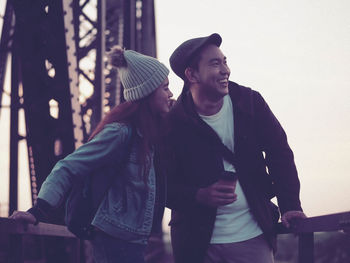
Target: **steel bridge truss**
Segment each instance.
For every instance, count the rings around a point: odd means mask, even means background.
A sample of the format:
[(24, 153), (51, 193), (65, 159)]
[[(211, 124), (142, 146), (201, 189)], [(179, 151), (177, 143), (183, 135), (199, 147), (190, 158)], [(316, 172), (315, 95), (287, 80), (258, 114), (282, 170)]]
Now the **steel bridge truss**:
[[(9, 213), (17, 209), (17, 184), (18, 142), (23, 139), (27, 142), (32, 198), (34, 204), (41, 185), (57, 161), (67, 155), (86, 141), (89, 135), (107, 111), (124, 100), (122, 94), (122, 87), (116, 71), (106, 65), (105, 51), (117, 44), (129, 49), (133, 49), (148, 55), (156, 56), (154, 8), (153, 0), (66, 0), (58, 1), (36, 0), (13, 0), (7, 2), (3, 22), (0, 45), (0, 99), (5, 93), (4, 84), (5, 74), (11, 67), (11, 94), (6, 94), (11, 97), (10, 166), (10, 206)], [(25, 117), (26, 135), (20, 136), (18, 130), (18, 111), (24, 109)]]

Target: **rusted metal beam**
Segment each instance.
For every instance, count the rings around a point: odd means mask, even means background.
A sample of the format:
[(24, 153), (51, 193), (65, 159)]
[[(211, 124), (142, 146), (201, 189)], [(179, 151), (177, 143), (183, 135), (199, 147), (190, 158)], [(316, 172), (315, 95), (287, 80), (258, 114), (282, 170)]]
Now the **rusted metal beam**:
[(11, 5), (8, 0), (6, 4), (5, 14), (3, 18), (3, 22), (1, 34), (0, 39), (0, 112), (1, 114), (1, 109), (3, 106), (1, 105), (2, 99), (2, 94), (3, 94), (5, 90), (4, 86), (5, 82), (5, 76), (7, 64), (8, 62), (9, 54), (11, 51), (13, 41), (14, 29), (14, 17), (12, 5)]
[(13, 49), (12, 55), (12, 59), (11, 70), (12, 71), (11, 78), (11, 94), (10, 119), (11, 123), (10, 130), (10, 173), (9, 196), (9, 215), (13, 213), (17, 209), (18, 205), (18, 155), (19, 149), (18, 145), (19, 141), (19, 136), (18, 132), (19, 126), (19, 88), (18, 59), (18, 55), (17, 50)]
[(104, 104), (105, 89), (104, 66), (105, 43), (106, 21), (106, 0), (99, 0), (97, 6), (98, 4), (97, 13), (97, 33), (96, 37), (97, 41), (96, 54), (96, 59), (95, 66), (96, 64), (95, 73), (94, 87), (98, 92), (95, 93), (96, 97), (97, 107), (95, 107), (95, 112), (97, 119), (96, 124), (103, 118), (105, 113), (104, 110), (105, 102)]

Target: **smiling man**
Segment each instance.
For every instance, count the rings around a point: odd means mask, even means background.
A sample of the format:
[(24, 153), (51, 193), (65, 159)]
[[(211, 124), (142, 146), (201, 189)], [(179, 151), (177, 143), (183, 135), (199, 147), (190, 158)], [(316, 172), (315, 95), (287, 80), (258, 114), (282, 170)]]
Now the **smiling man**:
[(269, 201), (272, 197), (277, 196), (280, 211), (282, 215), (282, 222), (288, 227), (293, 219), (305, 217), (300, 205), (299, 194), (300, 186), (292, 152), (288, 144), (286, 134), (262, 97), (258, 92), (229, 81), (230, 71), (225, 57), (220, 48), (222, 40), (219, 34), (213, 34), (207, 37), (191, 39), (180, 45), (173, 53), (170, 59), (170, 64), (174, 72), (183, 79), (185, 84), (182, 92), (172, 111), (168, 114), (169, 128), (166, 136), (167, 148), (168, 191), (167, 206), (172, 209), (171, 234), (175, 262), (207, 263), (211, 262), (268, 263), (273, 262), (273, 252), (276, 248), (274, 227), (279, 217), (278, 209)]

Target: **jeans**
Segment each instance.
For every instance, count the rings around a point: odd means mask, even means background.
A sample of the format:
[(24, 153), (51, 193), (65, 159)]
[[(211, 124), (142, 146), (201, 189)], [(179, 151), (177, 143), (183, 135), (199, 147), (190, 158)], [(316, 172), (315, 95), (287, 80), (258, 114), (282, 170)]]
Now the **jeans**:
[(143, 263), (145, 262), (143, 253), (147, 245), (132, 243), (119, 239), (115, 238), (100, 231), (98, 231), (92, 241), (94, 261), (96, 263)]

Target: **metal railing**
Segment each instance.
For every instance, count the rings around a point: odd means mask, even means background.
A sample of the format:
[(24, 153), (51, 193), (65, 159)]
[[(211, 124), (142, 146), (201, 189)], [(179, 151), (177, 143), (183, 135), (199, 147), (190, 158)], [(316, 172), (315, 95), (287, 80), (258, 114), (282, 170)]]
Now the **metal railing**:
[[(350, 232), (350, 211), (341, 213), (312, 217), (296, 221), (290, 229), (286, 229), (280, 223), (278, 226), (278, 234), (288, 234), (293, 233), (299, 236), (298, 253), (298, 263), (314, 263), (314, 232), (326, 232), (341, 231)], [(10, 249), (9, 253), (10, 262), (23, 262), (22, 248), (22, 239), (24, 235), (47, 236), (66, 238), (72, 242), (70, 252), (70, 262), (80, 262), (80, 240), (76, 238), (73, 234), (69, 232), (65, 226), (42, 223), (40, 223), (36, 226), (32, 225), (26, 225), (7, 218), (0, 218), (0, 235), (9, 235)]]
[(298, 263), (314, 263), (314, 232), (323, 232), (344, 231), (350, 233), (350, 212), (342, 212), (344, 213), (331, 214), (322, 216), (312, 217), (296, 221), (290, 229), (288, 229), (279, 224), (277, 232), (279, 234), (288, 234), (293, 233), (297, 235), (299, 239), (298, 248)]
[(31, 224), (24, 224), (20, 222), (17, 222), (12, 219), (4, 218), (0, 218), (0, 237), (8, 236), (8, 240), (9, 246), (7, 246), (9, 249), (6, 254), (6, 262), (11, 262), (15, 263), (24, 262), (23, 253), (23, 239), (25, 235), (40, 236), (54, 237), (65, 238), (69, 243), (70, 250), (69, 257), (69, 262), (73, 262), (80, 263), (80, 240), (75, 237), (65, 226), (44, 223), (40, 223), (35, 226)]

